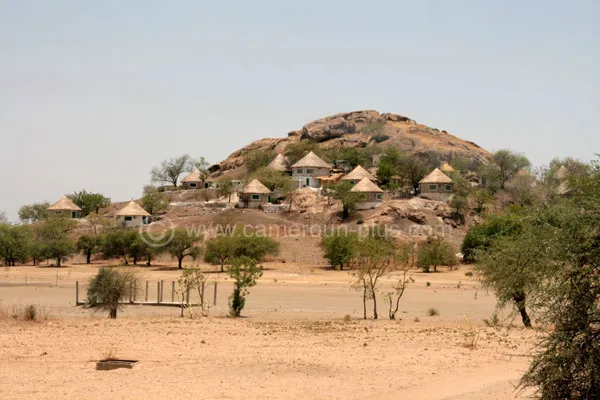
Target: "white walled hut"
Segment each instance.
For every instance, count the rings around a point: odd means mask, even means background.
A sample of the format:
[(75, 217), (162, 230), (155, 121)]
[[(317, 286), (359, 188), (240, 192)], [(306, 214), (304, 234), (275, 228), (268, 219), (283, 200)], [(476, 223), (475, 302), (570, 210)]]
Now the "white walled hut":
[(150, 214), (143, 208), (132, 200), (126, 206), (121, 209), (115, 214), (116, 222), (117, 226), (134, 227), (138, 227), (142, 225), (147, 225), (150, 221)]
[(320, 187), (320, 182), (319, 177), (326, 177), (330, 176), (331, 170), (331, 166), (320, 158), (314, 153), (312, 151), (296, 163), (291, 166), (292, 170), (292, 179), (296, 181), (299, 188), (307, 187), (318, 188)]
[(361, 181), (366, 178), (372, 182), (376, 183), (378, 181), (373, 174), (372, 174), (364, 168), (359, 165), (347, 174), (340, 180), (350, 182), (356, 185)]
[(383, 199), (383, 195), (384, 191), (380, 188), (377, 185), (367, 178), (364, 178), (350, 190), (354, 193), (359, 193), (361, 197), (359, 202), (357, 202), (356, 206), (358, 210), (364, 210), (378, 208), (381, 204)]
[(420, 196), (421, 197), (434, 200), (445, 201), (452, 200), (454, 184), (451, 178), (444, 174), (440, 169), (437, 168), (419, 182)]
[(48, 210), (52, 215), (59, 216), (69, 218), (81, 218), (82, 209), (75, 204), (68, 196), (62, 196), (61, 199), (49, 207), (48, 206)]
[(239, 199), (238, 208), (260, 208), (261, 206), (269, 203), (271, 199), (272, 191), (263, 184), (258, 180), (258, 179), (254, 179), (247, 185), (242, 190), (239, 195)]

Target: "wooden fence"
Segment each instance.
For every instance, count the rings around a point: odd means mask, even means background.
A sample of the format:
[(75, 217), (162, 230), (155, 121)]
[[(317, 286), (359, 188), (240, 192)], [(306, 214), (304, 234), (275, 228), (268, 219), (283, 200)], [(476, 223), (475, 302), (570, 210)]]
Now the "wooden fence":
[[(180, 297), (182, 293), (177, 289), (175, 280), (170, 282), (170, 290), (165, 291), (165, 280), (155, 282), (156, 291), (152, 293), (154, 284), (146, 280), (144, 290), (136, 285), (131, 287), (129, 299), (120, 302), (123, 304), (179, 307), (183, 305), (187, 307), (192, 306), (199, 306), (200, 304), (193, 301), (190, 286), (185, 292), (185, 297), (183, 301)], [(80, 288), (79, 281), (76, 281), (75, 289), (76, 305), (78, 306), (87, 304), (85, 301), (80, 301)], [(217, 303), (217, 296), (218, 282), (215, 281), (207, 286), (212, 286), (213, 292), (212, 303), (215, 307)], [(205, 285), (203, 284), (201, 288), (201, 292), (200, 296), (204, 299), (206, 299)], [(154, 299), (149, 298), (153, 294), (155, 295)], [(165, 295), (170, 295), (170, 299)]]

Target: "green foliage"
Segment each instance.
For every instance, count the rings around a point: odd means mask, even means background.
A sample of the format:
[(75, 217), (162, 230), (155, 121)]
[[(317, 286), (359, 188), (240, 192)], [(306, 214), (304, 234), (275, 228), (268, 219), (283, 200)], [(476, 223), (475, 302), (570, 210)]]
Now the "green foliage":
[(441, 237), (430, 238), (426, 243), (419, 246), (418, 257), (418, 266), (424, 269), (425, 272), (430, 272), (432, 266), (433, 268), (433, 272), (437, 272), (437, 266), (445, 266), (452, 267), (458, 265), (458, 260), (452, 247)]
[(29, 256), (30, 251), (31, 235), (26, 226), (14, 226), (6, 224), (0, 224), (0, 257), (6, 266), (13, 266), (17, 264), (26, 262)]
[(343, 230), (337, 230), (322, 238), (321, 246), (325, 253), (324, 258), (328, 260), (332, 268), (342, 270), (351, 261), (355, 254), (356, 248), (358, 241), (358, 236), (356, 233), (341, 231)]
[(231, 179), (221, 179), (218, 183), (217, 195), (220, 197), (227, 197), (228, 199), (228, 203), (232, 202), (231, 201), (231, 197), (235, 192), (235, 188), (233, 183)]
[(384, 129), (386, 125), (386, 121), (382, 120), (378, 120), (371, 123), (365, 126), (362, 130), (363, 133), (367, 135), (371, 135), (379, 133)]
[(505, 186), (506, 192), (511, 195), (514, 203), (523, 206), (528, 206), (541, 205), (546, 198), (545, 189), (542, 185), (537, 182), (535, 177), (531, 175), (517, 175), (510, 180)]
[(389, 187), (391, 183), (392, 177), (398, 173), (398, 169), (396, 165), (393, 164), (390, 160), (386, 159), (382, 159), (378, 165), (377, 174), (377, 178), (380, 184), (385, 187)]
[(490, 190), (483, 188), (479, 188), (472, 191), (472, 195), (475, 202), (476, 206), (475, 210), (479, 213), (483, 213), (486, 205), (492, 203), (494, 199), (494, 197)]
[(352, 169), (360, 165), (367, 168), (370, 164), (370, 159), (369, 155), (366, 150), (361, 148), (355, 147), (343, 147), (340, 151), (339, 157), (343, 160), (346, 165)]
[(272, 191), (278, 190), (283, 193), (288, 193), (292, 191), (295, 187), (293, 180), (288, 176), (281, 173), (281, 172), (269, 167), (262, 167), (252, 173), (249, 180), (257, 179)]
[(477, 251), (482, 251), (489, 247), (493, 239), (502, 236), (508, 236), (517, 235), (523, 230), (523, 221), (518, 215), (510, 213), (503, 215), (490, 215), (483, 223), (474, 225), (470, 227), (464, 239), (461, 248), (465, 262), (476, 262)]
[(34, 228), (34, 240), (30, 248), (31, 255), (36, 255), (35, 260), (44, 258), (56, 260), (56, 265), (60, 267), (64, 258), (74, 253), (76, 249), (73, 243), (68, 237), (68, 233), (76, 224), (72, 219), (64, 218), (50, 218), (43, 223)]
[(313, 141), (307, 140), (302, 141), (294, 142), (288, 144), (285, 149), (285, 154), (291, 166), (312, 151), (317, 155), (322, 158), (326, 156), (325, 152), (321, 149), (318, 143)]
[(143, 188), (142, 203), (142, 207), (149, 213), (153, 215), (167, 209), (169, 204), (169, 200), (167, 196), (163, 193), (158, 190), (158, 188), (152, 185), (148, 185)]
[(26, 222), (30, 223), (39, 221), (44, 220), (48, 218), (48, 207), (51, 205), (47, 202), (42, 203), (36, 203), (22, 206), (19, 211), (19, 218), (22, 222)]
[(493, 156), (493, 163), (483, 166), (480, 171), (481, 175), (484, 179), (486, 187), (487, 187), (493, 190), (497, 188), (504, 189), (507, 182), (521, 170), (530, 166), (532, 164), (524, 155), (505, 149), (496, 152)]
[(101, 309), (109, 311), (109, 318), (114, 319), (117, 317), (117, 312), (120, 306), (120, 301), (126, 299), (138, 285), (138, 279), (134, 272), (127, 270), (120, 270), (113, 268), (102, 267), (96, 276), (90, 279), (87, 292), (87, 304), (91, 307), (97, 307)]
[(73, 195), (69, 196), (74, 203), (82, 209), (83, 218), (91, 213), (98, 213), (101, 208), (108, 207), (111, 203), (111, 199), (99, 193), (94, 193), (88, 192), (84, 189), (78, 192), (74, 192)]
[(356, 204), (360, 199), (360, 193), (356, 193), (351, 191), (354, 186), (351, 182), (343, 181), (337, 185), (333, 188), (335, 192), (334, 197), (342, 202), (342, 219), (347, 220), (350, 216), (356, 209)]
[(187, 154), (166, 160), (162, 161), (159, 165), (152, 168), (151, 173), (151, 178), (153, 182), (157, 182), (167, 183), (177, 187), (179, 178), (183, 172), (191, 171), (194, 165), (194, 160)]
[(249, 175), (260, 169), (265, 167), (275, 158), (276, 154), (273, 150), (259, 149), (247, 151), (243, 156), (244, 163), (246, 167), (247, 172)]
[(459, 156), (454, 156), (451, 161), (450, 164), (455, 170), (460, 172), (461, 174), (465, 174), (469, 169), (470, 160), (468, 158)]
[(224, 271), (224, 267), (229, 261), (235, 257), (238, 244), (238, 239), (234, 236), (220, 236), (207, 241), (204, 256), (204, 261), (214, 265), (220, 265), (221, 271), (222, 273)]
[(471, 192), (472, 188), (470, 182), (468, 181), (457, 172), (451, 173), (451, 177), (454, 183), (454, 194), (452, 199), (450, 205), (454, 210), (455, 216), (458, 221), (464, 222), (464, 215), (468, 212), (469, 208), (469, 203), (468, 198)]
[[(166, 246), (166, 251), (178, 260), (178, 269), (183, 269), (182, 263), (184, 258), (189, 257), (195, 260), (201, 255), (202, 249), (196, 246), (198, 242), (202, 241), (203, 237), (189, 234), (185, 228), (175, 228), (173, 232), (173, 236)], [(167, 235), (168, 238), (171, 235)]]
[(130, 256), (132, 247), (138, 238), (138, 233), (139, 232), (125, 229), (114, 229), (103, 234), (101, 238), (100, 245), (102, 253), (105, 258), (122, 258), (125, 265), (129, 265)]
[(256, 234), (251, 234), (240, 234), (234, 237), (236, 238), (235, 258), (246, 257), (251, 258), (260, 263), (265, 257), (278, 254), (279, 252), (279, 243), (273, 239)]
[(234, 259), (228, 267), (227, 272), (234, 282), (234, 290), (229, 300), (230, 316), (233, 317), (239, 317), (246, 303), (246, 297), (249, 292), (249, 288), (255, 286), (258, 279), (263, 275), (262, 266), (257, 266), (257, 261), (251, 257), (242, 256)]

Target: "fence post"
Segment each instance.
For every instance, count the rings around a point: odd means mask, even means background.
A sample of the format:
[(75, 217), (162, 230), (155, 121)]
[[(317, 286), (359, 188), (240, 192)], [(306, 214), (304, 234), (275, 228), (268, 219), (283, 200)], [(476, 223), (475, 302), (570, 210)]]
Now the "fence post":
[(160, 304), (160, 281), (157, 281), (157, 304)]
[(148, 302), (148, 296), (149, 282), (147, 281), (146, 280), (145, 296), (145, 302)]
[(203, 309), (204, 305), (204, 301), (205, 287), (205, 282), (202, 282), (201, 291), (201, 306)]
[(213, 302), (213, 305), (216, 306), (217, 302), (217, 281), (215, 281), (214, 284)]
[(134, 283), (133, 298), (133, 302), (135, 303), (137, 295), (137, 287), (138, 283), (136, 280)]
[(162, 303), (164, 300), (164, 282), (162, 279), (160, 282), (160, 302)]
[(188, 306), (190, 303), (190, 287), (188, 284), (186, 291), (186, 302)]
[(76, 281), (76, 306), (80, 305), (79, 304), (79, 300), (78, 302), (79, 296), (79, 283), (80, 282)]
[(175, 281), (172, 281), (172, 291), (171, 302), (174, 303), (175, 301)]

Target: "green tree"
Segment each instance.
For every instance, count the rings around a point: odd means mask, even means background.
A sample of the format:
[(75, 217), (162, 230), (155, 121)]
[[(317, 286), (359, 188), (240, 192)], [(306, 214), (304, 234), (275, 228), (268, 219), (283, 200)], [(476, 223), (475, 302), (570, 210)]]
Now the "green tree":
[(521, 170), (530, 166), (531, 164), (527, 157), (523, 155), (507, 149), (496, 151), (493, 156), (493, 161), (498, 169), (498, 176), (500, 180), (500, 188), (504, 189), (506, 183)]
[(187, 154), (166, 160), (162, 161), (159, 165), (152, 168), (151, 173), (151, 178), (153, 182), (161, 182), (170, 184), (174, 187), (178, 186), (179, 177), (185, 172), (191, 171), (194, 165), (194, 160)]
[(31, 223), (47, 219), (48, 215), (48, 208), (50, 205), (47, 201), (42, 203), (36, 203), (22, 206), (19, 211), (19, 219), (23, 222)]
[(476, 206), (475, 210), (479, 213), (483, 213), (486, 205), (492, 203), (494, 199), (494, 197), (490, 190), (483, 188), (479, 188), (474, 190), (472, 194), (473, 198), (475, 202)]
[(158, 188), (152, 185), (146, 185), (143, 190), (142, 203), (142, 207), (152, 215), (154, 215), (166, 209), (169, 204), (169, 200), (167, 196), (163, 193), (158, 190)]
[(207, 240), (204, 256), (204, 261), (214, 265), (220, 265), (221, 272), (224, 272), (224, 266), (235, 257), (238, 245), (237, 237), (231, 236), (219, 236), (208, 241)]
[(282, 174), (281, 172), (269, 167), (263, 167), (254, 171), (250, 177), (250, 180), (257, 179), (272, 191), (279, 189), (280, 190), (288, 191), (295, 185), (290, 177)]
[(117, 319), (117, 312), (121, 304), (121, 301), (129, 297), (138, 285), (138, 278), (134, 272), (129, 270), (119, 270), (115, 268), (102, 267), (99, 271), (97, 275), (90, 279), (87, 292), (87, 304), (91, 307), (97, 307), (100, 309), (109, 311), (109, 318), (113, 319)]
[(288, 144), (285, 148), (285, 155), (291, 165), (295, 164), (298, 161), (312, 151), (321, 158), (326, 157), (326, 152), (321, 148), (317, 142), (309, 140), (301, 140), (303, 141), (292, 142)]
[(227, 197), (228, 199), (228, 203), (231, 203), (231, 197), (235, 192), (235, 188), (233, 183), (231, 179), (222, 179), (218, 182), (218, 186), (217, 193), (219, 197)]
[(102, 253), (105, 258), (121, 258), (125, 265), (129, 265), (131, 250), (131, 248), (138, 237), (138, 232), (129, 230), (117, 228), (106, 232), (102, 235), (100, 244)]
[(257, 149), (248, 151), (243, 154), (243, 158), (244, 164), (249, 175), (253, 173), (257, 170), (265, 167), (275, 158), (276, 154), (273, 150), (261, 149)]
[(351, 232), (347, 232), (339, 230), (335, 230), (330, 234), (322, 238), (321, 246), (325, 253), (324, 258), (329, 261), (331, 268), (336, 269), (343, 270), (344, 266), (348, 265), (354, 257), (358, 240), (358, 234)]
[(351, 189), (355, 186), (350, 182), (344, 181), (334, 187), (334, 197), (342, 202), (342, 219), (347, 220), (350, 216), (356, 209), (356, 204), (360, 199), (360, 193), (352, 192)]
[(100, 209), (107, 207), (111, 204), (111, 199), (99, 193), (94, 193), (88, 192), (83, 188), (80, 192), (74, 192), (73, 195), (69, 196), (74, 203), (82, 209), (82, 214), (84, 217), (92, 213), (98, 214)]
[(246, 297), (249, 292), (249, 288), (255, 286), (258, 279), (263, 275), (262, 266), (257, 266), (257, 261), (249, 257), (243, 256), (234, 259), (228, 267), (228, 274), (233, 279), (234, 289), (232, 294), (229, 299), (230, 317), (239, 317), (246, 303)]
[(0, 257), (6, 266), (13, 266), (17, 264), (26, 262), (29, 256), (30, 251), (31, 235), (25, 226), (14, 226), (6, 224), (0, 224)]
[(483, 223), (472, 225), (469, 229), (464, 239), (461, 248), (465, 262), (475, 262), (477, 259), (477, 253), (489, 247), (494, 239), (501, 236), (508, 236), (517, 235), (523, 230), (523, 220), (517, 213), (507, 213), (498, 215), (490, 215)]
[(204, 187), (205, 183), (208, 178), (210, 174), (209, 170), (210, 164), (205, 158), (206, 157), (199, 157), (194, 163), (195, 167), (198, 171), (201, 182), (202, 187)]
[(378, 285), (381, 278), (387, 275), (394, 270), (396, 261), (396, 245), (394, 240), (383, 236), (371, 235), (358, 241), (352, 261), (353, 270), (351, 273), (355, 278), (355, 282), (351, 285), (356, 289), (362, 291), (363, 307), (363, 318), (367, 320), (367, 300), (372, 300), (373, 304), (373, 318), (378, 320), (377, 301), (377, 297)]
[(259, 234), (245, 233), (246, 234), (241, 233), (234, 236), (236, 241), (235, 254), (235, 258), (246, 257), (251, 258), (259, 262), (263, 261), (265, 257), (269, 256), (278, 255), (280, 247), (278, 242), (272, 239)]
[(461, 172), (459, 173), (464, 174), (469, 171), (469, 167), (470, 161), (468, 158), (459, 156), (454, 156), (451, 161), (450, 164), (455, 170)]
[(432, 266), (433, 268), (433, 272), (437, 272), (437, 266), (445, 266), (452, 267), (458, 265), (458, 260), (454, 250), (442, 237), (435, 237), (429, 239), (427, 242), (419, 246), (418, 257), (418, 263), (419, 267), (423, 268), (425, 272), (430, 272)]
[(91, 263), (91, 256), (98, 250), (99, 246), (99, 239), (97, 236), (83, 235), (78, 240), (76, 246), (79, 251), (83, 252), (86, 258), (86, 263), (89, 264)]
[(56, 260), (56, 265), (60, 267), (64, 258), (74, 253), (76, 249), (74, 244), (68, 236), (69, 232), (73, 229), (76, 224), (71, 218), (49, 218), (41, 225), (36, 230), (36, 236), (35, 241), (39, 244), (39, 248), (44, 248), (44, 258)]
[(370, 159), (369, 155), (366, 150), (361, 148), (355, 147), (345, 147), (341, 149), (340, 155), (344, 161), (350, 168), (354, 168), (360, 165), (367, 168), (370, 164)]
[(382, 159), (378, 165), (377, 174), (377, 178), (379, 182), (380, 182), (382, 186), (389, 187), (391, 183), (393, 176), (397, 175), (398, 171), (397, 166), (393, 164), (390, 160)]
[(430, 172), (430, 168), (426, 164), (416, 157), (406, 156), (401, 159), (398, 168), (398, 172), (401, 177), (406, 181), (410, 183), (415, 191), (419, 189), (419, 182)]
[(188, 256), (194, 260), (200, 256), (202, 249), (196, 245), (204, 239), (200, 236), (192, 235), (188, 234), (187, 230), (183, 228), (175, 228), (172, 239), (166, 246), (166, 250), (174, 257), (178, 259), (178, 269), (183, 269), (182, 262)]

